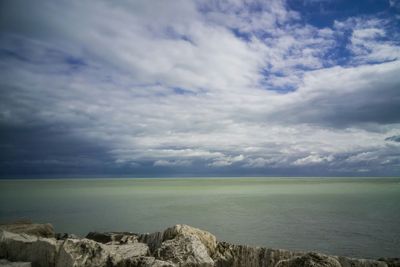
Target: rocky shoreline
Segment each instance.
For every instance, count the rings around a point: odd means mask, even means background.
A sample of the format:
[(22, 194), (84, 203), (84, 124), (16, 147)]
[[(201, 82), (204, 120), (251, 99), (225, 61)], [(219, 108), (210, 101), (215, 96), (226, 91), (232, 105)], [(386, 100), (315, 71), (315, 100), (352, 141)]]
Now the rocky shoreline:
[(71, 266), (76, 267), (92, 266), (117, 267), (173, 267), (177, 266), (224, 267), (232, 266), (267, 267), (323, 267), (400, 267), (400, 258), (382, 258), (377, 260), (361, 259), (327, 255), (314, 252), (301, 252), (233, 244), (217, 241), (216, 237), (210, 233), (187, 225), (175, 225), (160, 232), (140, 234), (129, 232), (91, 232), (84, 238), (71, 234), (56, 234), (50, 224), (35, 224), (27, 222), (0, 225), (0, 266), (26, 267), (30, 266), (51, 267)]

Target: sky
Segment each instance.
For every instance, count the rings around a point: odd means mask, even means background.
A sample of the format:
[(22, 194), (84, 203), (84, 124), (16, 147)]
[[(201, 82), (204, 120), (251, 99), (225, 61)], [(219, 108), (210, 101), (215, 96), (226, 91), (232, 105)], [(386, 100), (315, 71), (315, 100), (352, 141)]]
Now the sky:
[(144, 177), (179, 176), (400, 176), (400, 0), (280, 0), (260, 1), (219, 0), (45, 1), (1, 0), (0, 5), (0, 177), (84, 177), (121, 176)]

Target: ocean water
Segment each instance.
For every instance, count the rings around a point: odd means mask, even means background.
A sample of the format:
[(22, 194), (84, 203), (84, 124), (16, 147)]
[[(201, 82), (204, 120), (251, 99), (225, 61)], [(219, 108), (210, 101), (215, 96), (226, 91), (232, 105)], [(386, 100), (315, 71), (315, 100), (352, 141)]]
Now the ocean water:
[(0, 180), (0, 221), (11, 221), (23, 218), (29, 218), (36, 222), (52, 222), (57, 232), (76, 233), (83, 236), (90, 231), (118, 231), (151, 232), (163, 229), (174, 224), (188, 224), (212, 232), (218, 239), (236, 243), (277, 248), (318, 251), (338, 255), (368, 258), (378, 258), (383, 256), (400, 257), (400, 179), (394, 178), (235, 178), (212, 178), (164, 179), (65, 179), (43, 180)]

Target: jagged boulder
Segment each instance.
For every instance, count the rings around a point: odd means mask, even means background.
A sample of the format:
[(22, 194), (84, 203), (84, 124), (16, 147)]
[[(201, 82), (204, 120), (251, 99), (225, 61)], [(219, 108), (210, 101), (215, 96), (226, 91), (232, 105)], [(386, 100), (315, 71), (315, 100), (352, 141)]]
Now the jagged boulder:
[(290, 259), (296, 256), (300, 256), (304, 254), (303, 252), (290, 251), (286, 250), (278, 249), (268, 249), (260, 247), (253, 247), (244, 245), (240, 245), (232, 244), (225, 242), (218, 242), (216, 252), (213, 257), (215, 262), (215, 266), (220, 267), (234, 267), (247, 266), (251, 267), (266, 266), (275, 266), (279, 261), (283, 260)]
[(387, 267), (388, 265), (387, 263), (383, 261), (379, 261), (367, 259), (357, 259), (345, 257), (336, 257), (340, 263), (342, 267)]
[(149, 247), (143, 243), (131, 243), (133, 244), (113, 245), (106, 245), (105, 247), (109, 255), (109, 262), (114, 266), (120, 266), (118, 267), (127, 266), (134, 266), (138, 265), (135, 262), (141, 257), (151, 256), (150, 255)]
[(159, 260), (154, 257), (148, 256), (150, 257), (144, 256), (140, 256), (142, 257), (138, 257), (127, 259), (123, 261), (116, 263), (112, 266), (119, 267), (177, 267), (176, 265), (171, 262)]
[(133, 244), (112, 245), (107, 245), (106, 248), (110, 253), (112, 255), (117, 255), (123, 258), (129, 258), (142, 256), (146, 256), (150, 255), (149, 246), (148, 248), (147, 244), (141, 243), (131, 243)]
[(381, 258), (379, 259), (378, 260), (378, 261), (382, 261), (386, 263), (388, 266), (389, 267), (400, 267), (400, 258)]
[(110, 261), (109, 254), (107, 250), (104, 245), (88, 239), (66, 239), (62, 245), (59, 252), (56, 263), (55, 267), (81, 267), (100, 266), (98, 267), (106, 266), (110, 266), (109, 261)]
[(216, 252), (214, 254), (215, 266), (220, 267), (230, 267), (230, 266), (234, 267), (247, 266), (251, 267), (254, 266), (261, 266), (259, 260), (260, 248), (241, 245), (236, 245), (225, 242), (219, 242), (216, 248)]
[(184, 237), (189, 236), (194, 236), (198, 238), (201, 243), (205, 246), (209, 254), (212, 255), (215, 253), (216, 245), (217, 247), (216, 237), (210, 233), (206, 231), (193, 227), (186, 225), (181, 225), (179, 224), (172, 227), (166, 229), (163, 234), (163, 241), (169, 240), (174, 238), (179, 235)]
[(263, 248), (260, 256), (261, 260), (261, 265), (259, 266), (275, 266), (279, 261), (284, 260), (291, 259), (295, 257), (299, 257), (305, 254), (305, 252), (299, 251), (292, 251), (281, 249), (265, 249)]
[(186, 225), (180, 225), (180, 224), (168, 228), (162, 232), (157, 232), (149, 234), (143, 234), (139, 235), (138, 240), (140, 242), (146, 243), (149, 245), (151, 252), (153, 252), (160, 247), (163, 242), (173, 239), (179, 236), (195, 236), (205, 246), (207, 250), (209, 255), (213, 255), (217, 246), (216, 237), (210, 233), (197, 228)]
[(48, 267), (54, 266), (55, 262), (55, 259), (59, 249), (59, 243), (53, 238), (44, 238), (31, 235), (14, 233), (9, 232), (2, 230), (0, 233), (0, 258), (7, 259), (11, 261), (22, 261), (31, 262), (33, 266)]
[(155, 251), (154, 255), (158, 258), (164, 260), (172, 261), (180, 266), (190, 266), (209, 267), (214, 266), (214, 262), (208, 253), (206, 246), (203, 244), (197, 236), (192, 235), (182, 236), (184, 235), (179, 235), (173, 239), (167, 240), (162, 243), (160, 247)]
[[(145, 243), (137, 243), (118, 245), (107, 245), (84, 238), (85, 239), (66, 239), (60, 249), (56, 264), (57, 267), (66, 266), (80, 267), (99, 266), (99, 267), (106, 266), (130, 267), (139, 266), (148, 266), (140, 260), (141, 257), (145, 257), (150, 255), (149, 248)], [(149, 266), (153, 266), (149, 262)]]
[(21, 221), (8, 224), (0, 224), (0, 230), (3, 230), (8, 232), (19, 233), (23, 233), (36, 236), (49, 238), (51, 237), (55, 237), (55, 234), (54, 229), (52, 225), (48, 223), (46, 224), (35, 224), (29, 221), (24, 220), (26, 221)]
[(159, 248), (164, 240), (163, 239), (163, 232), (153, 232), (155, 233), (150, 233), (140, 234), (138, 238), (138, 239), (139, 242), (146, 243), (149, 247), (152, 254), (157, 248)]
[(176, 225), (166, 229), (165, 231), (139, 235), (138, 241), (148, 244), (151, 253), (157, 258), (170, 261), (180, 265), (178, 266), (214, 266), (214, 262), (211, 257), (215, 252), (217, 242), (216, 241), (216, 237), (210, 233), (187, 225)]
[(293, 259), (288, 259), (279, 261), (276, 265), (276, 267), (331, 267), (342, 267), (338, 260), (336, 258), (329, 256), (317, 253), (312, 252), (306, 254), (302, 256), (291, 258)]

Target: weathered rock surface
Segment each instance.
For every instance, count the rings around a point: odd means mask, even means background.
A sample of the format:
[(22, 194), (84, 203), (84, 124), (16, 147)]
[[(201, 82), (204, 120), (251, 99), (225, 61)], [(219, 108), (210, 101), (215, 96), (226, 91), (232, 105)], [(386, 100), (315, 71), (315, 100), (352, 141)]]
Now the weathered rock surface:
[(200, 242), (205, 246), (209, 254), (212, 255), (216, 252), (215, 251), (217, 244), (216, 237), (210, 233), (206, 231), (186, 225), (176, 225), (174, 226), (166, 229), (163, 234), (163, 241), (169, 240), (174, 238), (178, 236), (182, 236), (186, 237), (189, 236), (193, 236), (197, 237)]
[(48, 224), (35, 224), (29, 221), (19, 221), (21, 222), (17, 222), (9, 224), (0, 224), (0, 230), (4, 230), (9, 232), (18, 233), (23, 233), (31, 235), (33, 235), (41, 237), (55, 237), (55, 233), (52, 225), (47, 223)]
[(165, 231), (161, 232), (157, 232), (149, 234), (143, 234), (139, 235), (138, 240), (139, 242), (143, 242), (148, 244), (150, 248), (151, 252), (153, 252), (160, 247), (163, 242), (173, 239), (179, 236), (193, 236), (197, 237), (200, 241), (206, 248), (209, 254), (212, 255), (214, 254), (217, 244), (216, 237), (210, 233), (187, 225), (176, 225), (166, 229)]
[(231, 266), (235, 267), (244, 266), (257, 267), (261, 266), (272, 267), (292, 267), (296, 266), (305, 267), (315, 267), (324, 266), (329, 267), (333, 266), (342, 267), (384, 267), (388, 265), (385, 262), (381, 261), (362, 259), (356, 259), (344, 257), (331, 256), (318, 253), (308, 253), (297, 251), (291, 251), (279, 249), (269, 249), (257, 247), (252, 247), (240, 245), (235, 245), (224, 242), (219, 242), (214, 256), (215, 266), (222, 267), (226, 267)]
[(11, 261), (22, 261), (31, 262), (33, 266), (40, 266), (45, 267), (50, 266), (54, 266), (55, 262), (54, 261), (59, 249), (59, 245), (54, 238), (44, 238), (31, 235), (13, 233), (2, 230), (0, 233), (0, 258), (7, 259)]
[[(0, 230), (0, 266), (41, 267), (84, 267), (89, 266), (114, 267), (190, 267), (194, 266), (207, 267), (215, 266), (220, 267), (308, 267), (400, 267), (400, 258), (382, 258), (378, 260), (357, 259), (344, 257), (325, 255), (320, 253), (292, 251), (230, 244), (225, 242), (217, 242), (215, 236), (208, 232), (185, 225), (176, 225), (163, 231), (149, 234), (138, 234), (127, 232), (89, 233), (86, 238), (80, 238), (71, 234), (60, 234), (54, 235), (53, 227), (42, 226), (24, 222), (16, 226), (8, 225), (7, 227), (13, 231)], [(52, 238), (43, 237), (52, 233)]]
[(127, 259), (123, 261), (116, 263), (112, 263), (116, 265), (112, 265), (112, 266), (121, 267), (177, 267), (176, 265), (171, 262), (159, 260), (154, 257), (148, 256), (150, 257), (146, 257), (140, 256), (142, 257), (138, 257)]
[(218, 243), (214, 256), (215, 266), (222, 267), (226, 267), (231, 266), (235, 267), (244, 266), (275, 266), (280, 260), (290, 259), (294, 257), (303, 255), (305, 253), (292, 251), (276, 249), (268, 249), (260, 247), (253, 247), (242, 245), (237, 245), (231, 244), (224, 242), (218, 242)]
[(110, 245), (106, 246), (107, 250), (113, 255), (117, 255), (123, 258), (129, 258), (143, 256), (150, 256), (149, 246), (148, 248), (147, 244), (141, 243), (131, 243), (133, 244), (114, 245)]
[(143, 264), (147, 262), (152, 262), (151, 259), (145, 260), (146, 256), (149, 256), (149, 249), (147, 245), (143, 243), (138, 243), (119, 245), (106, 245), (85, 238), (83, 239), (67, 239), (61, 247), (57, 258), (56, 267), (67, 266), (117, 266), (121, 267), (126, 266), (136, 266), (139, 264)]
[(355, 266), (366, 267), (385, 267), (387, 266), (386, 262), (382, 261), (373, 260), (367, 259), (359, 259), (344, 257), (336, 257), (340, 263), (342, 267), (351, 267)]
[(163, 232), (153, 232), (155, 233), (150, 233), (140, 234), (138, 238), (138, 241), (142, 243), (146, 243), (149, 247), (152, 254), (156, 249), (160, 247), (162, 242), (164, 241), (163, 238)]
[(168, 240), (163, 242), (160, 247), (155, 252), (155, 256), (160, 259), (172, 261), (180, 266), (196, 266), (209, 267), (214, 266), (214, 262), (208, 253), (206, 246), (203, 244), (197, 236), (191, 235), (183, 236), (185, 235), (179, 235), (173, 239)]
[(275, 266), (278, 267), (296, 267), (300, 266), (307, 267), (341, 267), (341, 265), (337, 259), (333, 257), (317, 253), (307, 253), (307, 254), (289, 259), (279, 261)]
[(210, 233), (196, 228), (185, 225), (176, 225), (165, 230), (166, 231), (139, 235), (138, 242), (142, 242), (148, 244), (151, 253), (155, 255), (158, 258), (171, 261), (181, 266), (214, 266), (214, 260), (210, 257), (214, 254), (217, 244), (216, 237)]
[(87, 239), (66, 239), (63, 243), (58, 254), (55, 266), (59, 267), (66, 266), (64, 267), (80, 266), (84, 267), (95, 266), (108, 266), (109, 256), (106, 249), (103, 244)]
[(389, 267), (400, 267), (400, 258), (380, 258), (379, 261), (381, 261), (385, 262), (388, 266)]

